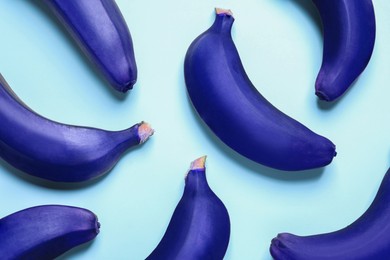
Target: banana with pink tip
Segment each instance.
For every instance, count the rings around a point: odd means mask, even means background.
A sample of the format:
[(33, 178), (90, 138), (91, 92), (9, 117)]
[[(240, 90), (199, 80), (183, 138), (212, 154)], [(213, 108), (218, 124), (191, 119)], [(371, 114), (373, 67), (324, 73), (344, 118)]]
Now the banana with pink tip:
[(0, 157), (16, 168), (33, 176), (57, 182), (79, 182), (97, 178), (112, 169), (124, 152), (131, 147), (144, 143), (153, 133), (153, 129), (146, 123), (142, 122), (122, 131), (109, 131), (93, 128), (61, 124), (45, 118), (32, 111), (15, 94), (0, 74)]
[(336, 154), (334, 144), (326, 138), (315, 133), (302, 124), (280, 111), (261, 95), (252, 83), (245, 71), (238, 52), (231, 35), (231, 30), (234, 20), (231, 10), (216, 9), (215, 20), (211, 27), (194, 40), (187, 51), (184, 64), (185, 81), (188, 94), (196, 111), (213, 133), (232, 149), (244, 156), (258, 163), (281, 170), (292, 171), (304, 170), (322, 167), (330, 163)]
[(228, 246), (230, 234), (230, 222), (228, 213), (226, 208), (222, 202), (210, 188), (207, 182), (205, 174), (205, 161), (206, 157), (201, 157), (191, 163), (191, 167), (186, 176), (184, 193), (174, 212), (167, 229), (161, 241), (153, 252), (147, 258), (147, 260), (191, 260), (208, 259), (216, 260), (223, 259)]

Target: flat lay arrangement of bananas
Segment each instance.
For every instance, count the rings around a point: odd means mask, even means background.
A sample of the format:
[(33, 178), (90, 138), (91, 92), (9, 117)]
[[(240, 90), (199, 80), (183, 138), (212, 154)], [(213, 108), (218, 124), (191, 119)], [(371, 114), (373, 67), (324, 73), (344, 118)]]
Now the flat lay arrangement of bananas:
[[(195, 36), (186, 53), (182, 53), (184, 78), (188, 100), (204, 126), (229, 149), (257, 164), (285, 172), (301, 171), (325, 167), (334, 160), (343, 160), (343, 155), (332, 141), (289, 116), (287, 111), (281, 111), (261, 94), (261, 89), (254, 86), (245, 70), (231, 32), (235, 21), (232, 10), (215, 8), (214, 20), (209, 28)], [(35, 179), (71, 185), (100, 178), (112, 170), (125, 152), (138, 153), (136, 147), (142, 147), (154, 135), (154, 129), (144, 121), (130, 125), (126, 129), (114, 131), (90, 127), (65, 124), (44, 117), (35, 112), (17, 96), (6, 81), (7, 75), (0, 75), (0, 157), (7, 165)], [(42, 2), (74, 40), (77, 45), (107, 84), (120, 94), (130, 91), (137, 83), (138, 72), (131, 34), (118, 6), (114, 0), (43, 0)], [(229, 216), (229, 210), (209, 185), (206, 176), (206, 155), (192, 161), (184, 179), (184, 192), (173, 213), (165, 232), (160, 241), (145, 259), (178, 260), (223, 260), (229, 245), (234, 219)], [(323, 28), (323, 47), (322, 64), (315, 81), (314, 94), (323, 102), (331, 102), (339, 99), (353, 84), (364, 71), (373, 53), (376, 36), (376, 22), (372, 0), (312, 0), (320, 15)], [(104, 232), (104, 223), (89, 209), (67, 205), (50, 204), (30, 206), (0, 219), (0, 259), (55, 259), (73, 248), (93, 240)], [(269, 238), (271, 255), (275, 260), (324, 259), (340, 260), (353, 259), (390, 259), (390, 167), (371, 205), (362, 216), (345, 228), (327, 233), (305, 236), (285, 232)]]

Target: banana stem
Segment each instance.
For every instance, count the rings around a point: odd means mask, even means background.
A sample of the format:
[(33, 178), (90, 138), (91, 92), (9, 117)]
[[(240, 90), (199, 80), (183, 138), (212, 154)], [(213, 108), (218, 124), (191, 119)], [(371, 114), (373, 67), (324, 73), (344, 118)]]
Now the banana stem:
[(154, 133), (154, 129), (151, 128), (150, 124), (149, 124), (145, 122), (141, 122), (141, 123), (138, 128), (138, 133), (140, 140), (140, 144), (141, 144), (147, 141), (151, 135), (152, 136)]
[(192, 162), (191, 161), (190, 170), (196, 170), (203, 169), (205, 168), (205, 164), (207, 156), (203, 156), (197, 159)]
[(215, 11), (217, 15), (226, 14), (224, 15), (232, 16), (233, 18), (233, 14), (231, 10), (229, 9), (215, 8)]

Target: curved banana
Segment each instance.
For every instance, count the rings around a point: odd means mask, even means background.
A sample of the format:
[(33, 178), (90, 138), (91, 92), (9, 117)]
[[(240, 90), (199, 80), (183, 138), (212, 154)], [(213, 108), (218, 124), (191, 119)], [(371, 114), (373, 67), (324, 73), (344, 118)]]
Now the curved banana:
[(242, 155), (254, 161), (273, 168), (284, 170), (302, 170), (325, 166), (330, 163), (335, 155), (335, 145), (327, 139), (313, 132), (303, 125), (278, 110), (259, 93), (250, 81), (243, 67), (238, 53), (231, 36), (231, 29), (234, 19), (230, 10), (216, 9), (216, 16), (214, 24), (205, 32), (193, 41), (186, 54), (184, 67), (185, 79), (188, 93), (193, 105), (200, 116), (209, 127), (223, 142)]
[(133, 45), (130, 33), (125, 21), (119, 9), (114, 0), (80, 0), (74, 1), (52, 0), (45, 0), (42, 2), (46, 3), (78, 44), (87, 57), (91, 60), (114, 88), (122, 93), (132, 89), (137, 79), (137, 69), (134, 54)]
[(315, 87), (317, 96), (321, 99), (327, 101), (333, 101), (342, 95), (365, 69), (371, 57), (374, 47), (376, 30), (374, 8), (371, 0), (313, 0), (320, 14), (322, 20), (324, 37), (323, 59), (321, 68), (317, 77)]
[(179, 260), (184, 259), (188, 260), (209, 259), (217, 260), (223, 258), (226, 252), (228, 246), (230, 234), (230, 222), (227, 210), (222, 202), (214, 193), (210, 188), (207, 182), (205, 174), (205, 161), (206, 157), (201, 157), (191, 163), (190, 169), (186, 176), (184, 193), (174, 212), (168, 227), (161, 241), (153, 252), (147, 258), (147, 260)]
[(326, 260), (349, 260), (384, 259), (390, 259), (390, 195), (390, 167), (385, 175), (377, 194), (371, 205), (363, 215), (350, 225), (340, 230), (334, 232), (323, 234), (308, 236), (298, 236), (287, 233), (278, 234), (278, 236), (272, 240), (270, 251), (275, 260), (307, 260), (311, 259)]
[(99, 129), (61, 124), (42, 117), (31, 110), (18, 99), (0, 74), (0, 157), (16, 168), (34, 176), (52, 181), (69, 182), (76, 182), (85, 181), (102, 175), (110, 170), (116, 163), (125, 150), (146, 141), (153, 131), (148, 124), (144, 123), (137, 124), (130, 128), (120, 131), (107, 131)]
[(32, 259), (49, 260), (59, 256), (69, 250), (77, 246), (87, 242), (95, 238), (99, 232), (100, 225), (95, 214), (88, 210), (81, 208), (57, 205), (47, 205), (29, 208), (12, 214), (4, 218), (0, 219), (0, 259), (4, 260), (27, 259)]

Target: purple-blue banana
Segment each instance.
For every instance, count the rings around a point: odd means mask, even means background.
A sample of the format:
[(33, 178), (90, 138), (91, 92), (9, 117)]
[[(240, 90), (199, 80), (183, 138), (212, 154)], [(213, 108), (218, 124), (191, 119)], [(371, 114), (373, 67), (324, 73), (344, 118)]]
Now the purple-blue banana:
[(31, 175), (48, 180), (62, 182), (79, 182), (89, 180), (105, 174), (114, 166), (124, 152), (129, 148), (145, 142), (153, 132), (149, 125), (143, 122), (121, 131), (108, 131), (99, 129), (61, 124), (47, 119), (34, 112), (19, 100), (0, 74), (0, 157), (16, 168)]
[(352, 224), (340, 230), (334, 232), (323, 234), (308, 236), (299, 236), (288, 233), (282, 233), (272, 240), (270, 250), (271, 254), (275, 260), (347, 260), (390, 259), (390, 168), (389, 168), (381, 184), (375, 199), (365, 213)]
[(190, 46), (185, 57), (184, 71), (187, 90), (193, 105), (200, 116), (208, 126), (223, 142), (242, 155), (258, 163), (277, 169), (290, 171), (297, 170), (303, 170), (325, 166), (330, 163), (335, 155), (335, 145), (327, 139), (316, 134), (300, 123), (286, 115), (276, 108), (259, 93), (249, 79), (243, 67), (237, 50), (231, 36), (231, 29), (234, 19), (230, 10), (216, 9), (216, 16), (214, 24), (205, 32), (195, 39)]
[(117, 90), (121, 92), (125, 92), (132, 88), (137, 79), (137, 70), (131, 36), (125, 21), (119, 9), (114, 0), (79, 0), (75, 1), (63, 0), (44, 0), (56, 16), (72, 36), (86, 55), (96, 66), (110, 84)]
[(208, 259), (216, 260), (223, 259), (228, 246), (230, 234), (230, 222), (228, 212), (226, 208), (222, 202), (210, 188), (207, 182), (205, 174), (205, 161), (206, 157), (202, 157), (192, 162), (189, 171), (186, 176), (184, 193), (174, 212), (167, 229), (161, 241), (153, 252), (147, 258), (147, 260), (179, 260), (184, 259), (189, 260)]
[(315, 84), (316, 94), (321, 100), (332, 101), (341, 96), (351, 85), (365, 69), (371, 57), (374, 47), (376, 30), (374, 8), (371, 0), (312, 0), (320, 13), (323, 26), (324, 41), (322, 65)]
[(33, 259), (48, 260), (53, 259), (73, 248), (77, 246), (92, 240), (98, 235), (99, 231), (100, 225), (95, 214), (88, 210), (81, 208), (57, 205), (46, 205), (44, 206), (38, 206), (22, 210), (0, 219), (0, 259), (5, 260)]

